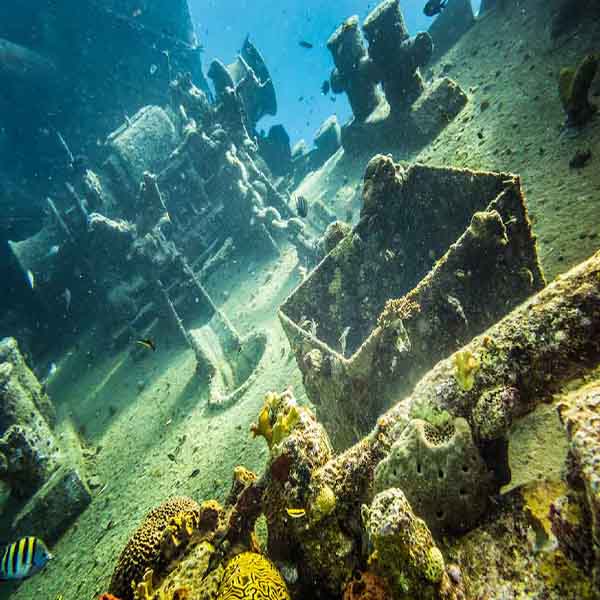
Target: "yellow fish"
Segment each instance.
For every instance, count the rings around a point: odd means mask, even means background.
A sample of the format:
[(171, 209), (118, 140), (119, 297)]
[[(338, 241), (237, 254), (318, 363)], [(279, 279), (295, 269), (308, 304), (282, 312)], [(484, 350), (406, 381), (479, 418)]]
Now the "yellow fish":
[(304, 517), (306, 514), (306, 510), (301, 508), (299, 509), (290, 508), (286, 508), (286, 512), (288, 516), (295, 519)]

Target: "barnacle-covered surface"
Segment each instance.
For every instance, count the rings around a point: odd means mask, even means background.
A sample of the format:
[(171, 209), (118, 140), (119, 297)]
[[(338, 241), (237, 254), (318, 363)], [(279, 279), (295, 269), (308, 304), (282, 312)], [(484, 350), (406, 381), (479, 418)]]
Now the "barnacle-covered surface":
[[(378, 156), (369, 161), (364, 178), (361, 220), (351, 233), (346, 234), (312, 274), (281, 306), (280, 318), (304, 377), (305, 387), (338, 447), (346, 447), (358, 432), (366, 433), (393, 398), (407, 393), (426, 371), (544, 285), (519, 178), (505, 174), (434, 168), (415, 164), (406, 169), (388, 157)], [(470, 384), (465, 370), (465, 385)]]

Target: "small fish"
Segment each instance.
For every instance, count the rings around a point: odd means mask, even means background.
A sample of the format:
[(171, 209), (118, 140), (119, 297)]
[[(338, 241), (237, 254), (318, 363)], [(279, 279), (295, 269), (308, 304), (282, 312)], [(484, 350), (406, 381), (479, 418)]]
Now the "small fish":
[(55, 256), (59, 253), (60, 249), (60, 246), (58, 245), (55, 245), (51, 246), (46, 256), (47, 257), (51, 257)]
[(159, 67), (155, 64), (152, 64), (150, 67), (150, 74), (153, 75), (157, 72), (158, 68)]
[(306, 514), (306, 510), (302, 509), (286, 508), (286, 512), (288, 516), (295, 519), (304, 517)]
[(329, 80), (324, 80), (321, 86), (321, 93), (324, 95), (328, 95), (330, 90), (330, 84)]
[(296, 198), (296, 209), (298, 216), (302, 218), (306, 218), (308, 213), (308, 207), (306, 199), (301, 195)]
[(50, 365), (48, 374), (47, 379), (48, 379), (55, 375), (58, 369), (56, 363), (52, 362)]
[(448, 0), (428, 0), (423, 10), (424, 14), (429, 17), (432, 17), (442, 12), (442, 11), (446, 6)]
[(26, 275), (27, 281), (29, 285), (32, 290), (35, 288), (35, 278), (33, 273), (31, 270), (27, 270)]
[(136, 343), (143, 346), (148, 349), (152, 350), (154, 353), (156, 350), (156, 346), (153, 340), (148, 338), (149, 339), (142, 339), (136, 340)]
[(4, 550), (0, 564), (0, 580), (19, 580), (27, 578), (42, 570), (45, 566), (53, 557), (46, 546), (43, 541), (33, 536), (24, 537), (8, 545)]
[(65, 289), (61, 295), (62, 297), (65, 301), (65, 307), (67, 313), (68, 311), (69, 313), (71, 304), (72, 296), (71, 292), (69, 288), (65, 288)]
[(311, 49), (314, 47), (313, 44), (305, 40), (301, 40), (300, 42), (299, 40), (299, 45), (303, 48), (307, 49)]

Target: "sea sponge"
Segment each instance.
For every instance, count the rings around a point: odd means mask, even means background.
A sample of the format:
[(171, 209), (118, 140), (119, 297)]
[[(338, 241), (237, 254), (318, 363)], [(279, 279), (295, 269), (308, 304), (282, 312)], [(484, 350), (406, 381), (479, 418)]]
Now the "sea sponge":
[(435, 533), (449, 532), (458, 533), (472, 528), (487, 509), (493, 481), (485, 463), (473, 441), (469, 424), (464, 418), (457, 418), (446, 424), (443, 429), (436, 428), (426, 421), (414, 419), (409, 422), (385, 459), (380, 462), (375, 471), (374, 487), (376, 493), (391, 488), (399, 488), (403, 490), (417, 515), (426, 520), (429, 527)]
[(453, 358), (455, 369), (454, 375), (457, 382), (464, 391), (469, 391), (474, 387), (475, 377), (480, 367), (480, 361), (468, 350), (456, 352)]
[(132, 583), (140, 583), (148, 569), (155, 569), (162, 564), (161, 550), (164, 533), (173, 518), (182, 515), (194, 515), (198, 518), (200, 507), (194, 500), (186, 497), (174, 497), (167, 500), (147, 514), (142, 523), (134, 533), (121, 553), (114, 571), (108, 591), (123, 600), (133, 600)]
[(259, 415), (257, 424), (252, 425), (251, 430), (254, 437), (260, 436), (264, 437), (268, 444), (270, 450), (272, 450), (285, 439), (300, 420), (300, 412), (299, 408), (295, 402), (290, 402), (287, 396), (280, 396), (276, 393), (270, 392), (265, 397), (265, 401)]
[(285, 582), (277, 569), (267, 558), (260, 554), (251, 552), (243, 552), (232, 559), (227, 563), (218, 594), (217, 600), (239, 600), (243, 599), (262, 600), (291, 600)]
[(392, 597), (389, 587), (385, 579), (371, 572), (367, 571), (360, 573), (347, 584), (344, 591), (342, 600), (387, 600)]

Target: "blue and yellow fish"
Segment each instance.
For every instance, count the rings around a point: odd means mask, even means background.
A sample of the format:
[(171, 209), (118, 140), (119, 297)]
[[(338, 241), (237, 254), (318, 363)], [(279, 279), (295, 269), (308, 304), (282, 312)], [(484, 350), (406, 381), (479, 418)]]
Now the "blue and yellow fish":
[(53, 558), (52, 555), (42, 540), (32, 536), (28, 536), (20, 539), (7, 546), (4, 550), (0, 564), (0, 580), (20, 580), (31, 576), (43, 569), (48, 562)]

